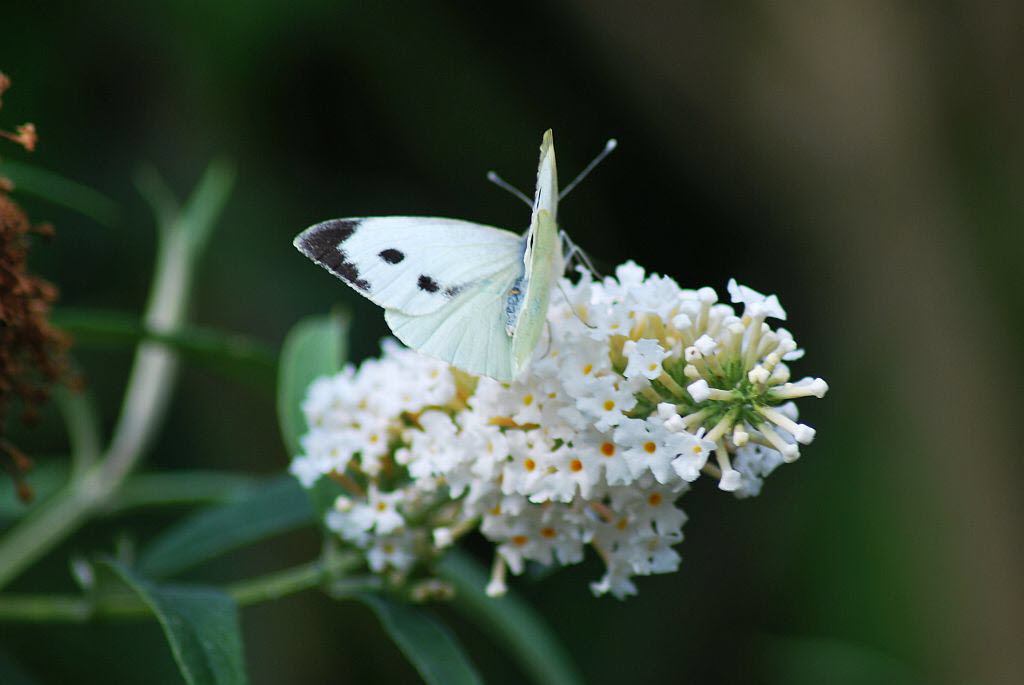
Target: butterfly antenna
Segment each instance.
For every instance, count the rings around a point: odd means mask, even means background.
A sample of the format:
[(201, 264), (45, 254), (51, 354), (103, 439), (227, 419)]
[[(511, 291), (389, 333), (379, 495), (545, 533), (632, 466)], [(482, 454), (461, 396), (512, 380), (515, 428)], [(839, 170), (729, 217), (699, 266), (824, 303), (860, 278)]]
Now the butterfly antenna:
[(577, 176), (574, 180), (567, 185), (561, 192), (559, 196), (559, 200), (563, 199), (610, 153), (617, 147), (617, 139), (609, 139), (604, 148)]
[(488, 171), (486, 176), (487, 180), (493, 183), (499, 187), (507, 191), (525, 203), (532, 208), (534, 203), (521, 191), (500, 177), (494, 170)]

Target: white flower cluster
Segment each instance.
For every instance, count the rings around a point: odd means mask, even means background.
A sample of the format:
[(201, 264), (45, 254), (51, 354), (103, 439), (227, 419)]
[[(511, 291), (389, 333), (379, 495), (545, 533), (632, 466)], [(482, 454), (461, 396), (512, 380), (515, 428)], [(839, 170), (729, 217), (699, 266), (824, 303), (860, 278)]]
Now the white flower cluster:
[(713, 289), (683, 290), (670, 278), (646, 274), (631, 262), (617, 268), (616, 277), (595, 281), (584, 271), (576, 285), (564, 279), (549, 308), (549, 332), (530, 368), (512, 384), (468, 376), (441, 363), (386, 342), (382, 358), (315, 382), (303, 407), (311, 429), (291, 470), (309, 488), (321, 477), (331, 477), (344, 491), (327, 517), (327, 526), (365, 551), (370, 569), (402, 575), (433, 558), (463, 533), (476, 529), (497, 546), (490, 594), (504, 593), (506, 568), (521, 574), (527, 562), (568, 565), (582, 560), (585, 546), (592, 546), (607, 565), (604, 577), (592, 585), (593, 592), (621, 597), (637, 592), (631, 577), (676, 570), (680, 559), (673, 546), (681, 540), (685, 517), (678, 500), (703, 473), (718, 480), (718, 487), (742, 497), (758, 494), (764, 478), (783, 462), (794, 461), (815, 430), (798, 422), (794, 398), (824, 395), (828, 386), (820, 378), (791, 382), (786, 362), (802, 356), (788, 331), (769, 327), (765, 319), (786, 317), (778, 301), (730, 281), (728, 291), (743, 312), (719, 301)]

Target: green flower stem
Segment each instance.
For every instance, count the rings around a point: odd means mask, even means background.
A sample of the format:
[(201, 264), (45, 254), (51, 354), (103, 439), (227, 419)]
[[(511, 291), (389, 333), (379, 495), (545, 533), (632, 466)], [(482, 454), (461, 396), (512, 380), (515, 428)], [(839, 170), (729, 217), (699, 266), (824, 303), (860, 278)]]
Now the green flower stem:
[[(116, 491), (149, 447), (162, 420), (169, 400), (177, 365), (175, 353), (161, 344), (146, 342), (139, 345), (113, 436), (106, 450), (95, 464), (79, 470), (63, 489), (20, 522), (0, 542), (0, 589), (75, 530)], [(197, 258), (230, 188), (232, 174), (222, 166), (211, 165), (187, 206), (177, 213), (169, 225), (161, 225), (155, 275), (144, 319), (147, 328), (163, 332), (177, 331), (183, 323)]]
[[(95, 620), (115, 620), (147, 617), (153, 615), (149, 607), (133, 595), (120, 594), (92, 599), (75, 595), (32, 595), (0, 594), (0, 621), (68, 623), (83, 623)], [(309, 589), (320, 587), (329, 581), (363, 564), (361, 557), (355, 554), (340, 554), (327, 559), (313, 561), (278, 572), (228, 585), (224, 590), (241, 606), (248, 606), (274, 600)]]
[(0, 621), (45, 622), (76, 623), (88, 620), (91, 610), (88, 600), (75, 595), (22, 595), (6, 594), (0, 596)]
[(328, 559), (317, 561), (280, 572), (237, 583), (228, 588), (228, 592), (240, 606), (246, 606), (280, 598), (310, 588), (319, 586), (364, 564), (362, 557), (356, 554), (337, 554)]

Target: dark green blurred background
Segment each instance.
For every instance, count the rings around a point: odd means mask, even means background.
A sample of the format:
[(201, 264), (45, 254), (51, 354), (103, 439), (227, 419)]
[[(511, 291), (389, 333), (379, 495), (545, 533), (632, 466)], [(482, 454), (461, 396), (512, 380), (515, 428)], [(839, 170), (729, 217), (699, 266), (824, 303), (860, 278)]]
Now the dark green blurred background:
[[(152, 223), (131, 182), (140, 164), (150, 162), (184, 195), (213, 156), (237, 161), (238, 186), (201, 269), (192, 319), (278, 343), (296, 319), (342, 302), (355, 313), (354, 359), (374, 354), (386, 329), (380, 311), (303, 259), (289, 244), (296, 231), (324, 218), (369, 214), (439, 214), (521, 229), (528, 215), (521, 204), (483, 180), (490, 168), (530, 191), (541, 132), (553, 127), (562, 178), (568, 180), (614, 135), (621, 147), (560, 209), (560, 223), (604, 267), (630, 259), (691, 286), (723, 287), (730, 276), (782, 298), (791, 329), (808, 352), (793, 373), (827, 378), (831, 394), (800, 408), (819, 436), (798, 463), (779, 469), (756, 500), (736, 501), (704, 481), (683, 500), (690, 518), (678, 573), (639, 581), (640, 595), (625, 602), (592, 598), (585, 584), (601, 574), (595, 561), (515, 586), (551, 620), (590, 682), (1024, 683), (1021, 452), (1012, 436), (1019, 396), (1024, 299), (1019, 263), (1024, 245), (1024, 10), (972, 2), (761, 2), (519, 3), (172, 2), (5, 3), (0, 11), (0, 69), (12, 76), (0, 123), (36, 122), (42, 140), (32, 158), (7, 145), (2, 154), (84, 181), (117, 201), (120, 213), (110, 227), (26, 195), (18, 197), (36, 220), (53, 220), (59, 239), (34, 251), (35, 267), (62, 286), (64, 304), (138, 312), (143, 304), (155, 247)], [(414, 673), (364, 608), (309, 593), (244, 612), (249, 667), (254, 683), (354, 683), (415, 681)], [(208, 369), (188, 367), (149, 467), (230, 469), (270, 474), (286, 467), (270, 395)], [(43, 682), (179, 682), (156, 623), (67, 628), (0, 626), (0, 646)], [(114, 535), (152, 536), (171, 517), (147, 515), (93, 525), (14, 587), (67, 590), (66, 555), (111, 546)], [(318, 542), (313, 534), (285, 539), (204, 570), (198, 577), (223, 579), (311, 558)], [(129, 352), (79, 350), (75, 354), (110, 426), (130, 359)], [(490, 682), (520, 683), (522, 677), (497, 649), (452, 615), (451, 620)], [(37, 454), (65, 449), (58, 423), (54, 421), (18, 440)]]

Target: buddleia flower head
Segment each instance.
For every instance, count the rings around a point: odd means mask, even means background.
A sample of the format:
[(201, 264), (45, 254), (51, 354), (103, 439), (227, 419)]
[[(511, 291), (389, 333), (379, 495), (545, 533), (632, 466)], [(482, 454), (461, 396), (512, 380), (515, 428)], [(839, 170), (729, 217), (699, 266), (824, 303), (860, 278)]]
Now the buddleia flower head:
[(419, 567), (425, 568), (461, 535), (476, 530), (496, 546), (490, 594), (504, 592), (507, 572), (522, 574), (528, 563), (568, 565), (581, 561), (589, 547), (605, 562), (605, 575), (590, 585), (594, 592), (622, 597), (637, 592), (633, 577), (675, 571), (681, 559), (676, 551), (686, 517), (678, 503), (694, 482), (704, 477), (739, 497), (759, 494), (764, 479), (781, 463), (794, 461), (815, 432), (797, 421), (796, 398), (823, 395), (828, 387), (820, 378), (791, 382), (787, 363), (803, 355), (786, 329), (772, 328), (767, 321), (786, 317), (777, 299), (729, 281), (730, 304), (721, 302), (713, 289), (685, 290), (670, 278), (648, 274), (630, 261), (601, 281), (582, 271), (576, 284), (564, 278), (548, 312), (548, 340), (542, 342), (530, 367), (512, 384), (469, 375), (388, 342), (381, 358), (313, 383), (304, 407), (310, 428), (291, 470), (309, 487), (320, 478), (331, 478), (344, 489), (325, 522), (345, 540), (365, 552), (370, 569), (403, 577)]

